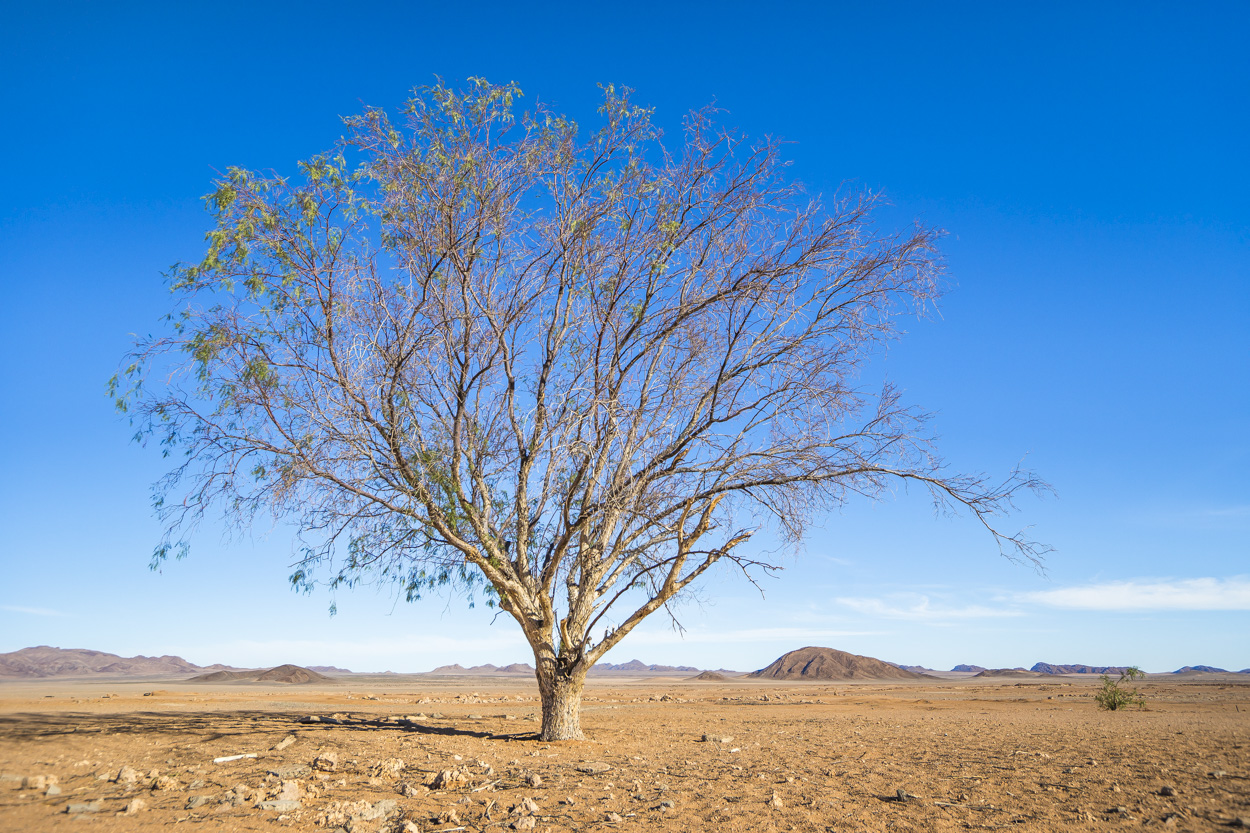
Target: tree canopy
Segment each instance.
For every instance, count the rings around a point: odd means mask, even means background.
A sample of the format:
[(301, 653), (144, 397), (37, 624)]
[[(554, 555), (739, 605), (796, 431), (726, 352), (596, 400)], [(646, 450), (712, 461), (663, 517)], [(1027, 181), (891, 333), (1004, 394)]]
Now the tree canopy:
[(304, 585), (327, 569), (334, 583), (397, 580), (411, 598), (449, 581), (473, 587), (516, 620), (534, 650), (547, 739), (580, 736), (577, 707), (586, 670), (634, 628), (722, 561), (749, 572), (770, 564), (748, 540), (766, 526), (797, 542), (809, 521), (856, 494), (879, 498), (896, 482), (919, 483), (942, 508), (968, 511), (1010, 557), (1038, 560), (1044, 548), (998, 525), (1018, 490), (1042, 485), (1020, 470), (1001, 480), (949, 473), (918, 413), (890, 386), (870, 392), (859, 382), (864, 364), (898, 334), (898, 317), (925, 311), (939, 293), (938, 232), (922, 226), (884, 234), (871, 223), (877, 198), (861, 191), (824, 204), (790, 180), (779, 141), (749, 139), (721, 126), (713, 108), (691, 113), (671, 147), (627, 92), (605, 86), (596, 128), (589, 132), (539, 103), (519, 114), (520, 89), (474, 79), (464, 91), (439, 84), (415, 92), (398, 117), (374, 108), (345, 120), (349, 132), (334, 150), (302, 163), (295, 178), (231, 168), (207, 199), (215, 220), (202, 261), (175, 267), (168, 276), (177, 305), (164, 334), (140, 342), (113, 384), (119, 405), (177, 461), (159, 487), (158, 505), (168, 531), (155, 560), (180, 549), (194, 523), (215, 508), (246, 524), (259, 514), (293, 520), (306, 547), (292, 581)]

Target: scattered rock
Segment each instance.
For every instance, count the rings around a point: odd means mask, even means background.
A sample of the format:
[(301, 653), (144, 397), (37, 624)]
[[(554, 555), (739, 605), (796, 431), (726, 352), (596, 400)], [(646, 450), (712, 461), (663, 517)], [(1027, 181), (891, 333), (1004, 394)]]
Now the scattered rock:
[(771, 796), (771, 797), (765, 804), (773, 809), (780, 810), (784, 808), (784, 803), (778, 794), (774, 791)]
[(900, 802), (905, 802), (917, 799), (920, 797), (906, 791), (905, 789), (900, 788), (896, 790), (896, 800)]
[(331, 772), (337, 769), (338, 763), (338, 755), (334, 752), (326, 752), (316, 756), (311, 763), (311, 768), (318, 771)]
[(406, 766), (404, 760), (397, 758), (382, 760), (372, 768), (372, 774), (378, 777), (383, 777), (396, 778), (402, 773)]
[(524, 776), (523, 780), (526, 785), (533, 788), (539, 787), (543, 782), (541, 777), (535, 773), (528, 773)]
[(301, 804), (299, 800), (285, 799), (264, 800), (257, 804), (257, 809), (282, 812), (288, 812), (296, 810), (300, 808)]
[(538, 805), (531, 797), (526, 797), (518, 804), (515, 810), (525, 815), (536, 815), (541, 811)]
[(280, 789), (273, 798), (279, 801), (298, 801), (300, 797), (300, 785), (298, 781), (290, 780), (282, 782)]
[(175, 779), (169, 776), (157, 776), (153, 781), (151, 787), (152, 791), (169, 791), (181, 789), (181, 784)]
[(731, 743), (735, 738), (732, 736), (724, 736), (709, 734), (705, 733), (702, 737), (702, 742), (725, 744)]
[(397, 788), (397, 792), (407, 798), (416, 798), (429, 790), (423, 785), (419, 786), (415, 786), (409, 783), (402, 783)]
[(62, 793), (62, 788), (56, 784), (50, 784), (45, 791), (45, 796), (50, 797), (57, 796)]
[(450, 824), (457, 825), (461, 823), (458, 815), (454, 809), (449, 809), (438, 814), (434, 819), (435, 822), (439, 824)]
[(463, 782), (467, 779), (463, 773), (456, 769), (440, 770), (434, 778), (431, 785), (435, 789), (444, 789), (451, 785)]
[(119, 770), (115, 776), (109, 780), (119, 784), (133, 784), (142, 777), (140, 772), (136, 769), (128, 765), (124, 765)]
[(530, 830), (534, 829), (536, 822), (535, 818), (532, 816), (524, 816), (514, 821), (510, 826), (513, 830)]
[(294, 744), (296, 740), (295, 735), (288, 735), (278, 743), (272, 747), (272, 751), (282, 751)]
[(87, 802), (70, 803), (66, 806), (65, 813), (70, 814), (94, 813), (102, 811), (102, 803), (99, 799)]
[(368, 822), (383, 819), (398, 810), (398, 804), (393, 800), (386, 799), (373, 803), (362, 801), (349, 802), (345, 801), (332, 802), (319, 817), (318, 823), (329, 828), (344, 827), (354, 833), (360, 822)]
[(1171, 786), (1163, 786), (1159, 791), (1159, 795), (1169, 797), (1176, 796), (1178, 792), (1175, 787)]
[(282, 780), (289, 780), (309, 777), (312, 773), (312, 768), (304, 764), (294, 764), (274, 767), (267, 770), (268, 773)]
[(422, 833), (421, 828), (413, 820), (405, 820), (398, 830), (398, 833)]
[(141, 798), (135, 798), (128, 802), (124, 810), (119, 813), (119, 815), (134, 815), (146, 808), (146, 802)]
[(610, 823), (617, 824), (623, 821), (622, 817), (618, 814), (614, 812), (608, 812), (605, 817), (605, 820)]
[(1241, 828), (1250, 828), (1250, 817), (1242, 816), (1240, 817), (1235, 817), (1230, 826)]
[(590, 774), (600, 774), (611, 770), (613, 768), (608, 764), (603, 762), (587, 761), (576, 765), (575, 769), (580, 772)]
[(195, 810), (209, 803), (211, 799), (207, 796), (203, 795), (197, 795), (189, 798), (184, 808), (187, 810)]
[(672, 810), (676, 808), (675, 802), (671, 800), (663, 800), (654, 809), (662, 811)]

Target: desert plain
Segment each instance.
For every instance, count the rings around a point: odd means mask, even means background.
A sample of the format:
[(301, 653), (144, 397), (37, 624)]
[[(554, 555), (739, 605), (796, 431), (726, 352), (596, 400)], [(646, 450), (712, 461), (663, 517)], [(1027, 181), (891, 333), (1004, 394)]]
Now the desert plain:
[(593, 679), (587, 686), (582, 718), (586, 740), (556, 743), (537, 741), (538, 691), (531, 680), (354, 675), (314, 684), (208, 683), (165, 678), (12, 681), (0, 684), (0, 831), (407, 831), (698, 831), (1213, 830), (1250, 825), (1250, 785), (1246, 745), (1250, 719), (1250, 682), (1233, 674), (1139, 682), (1146, 708), (1106, 712), (1095, 707), (1096, 677), (937, 679), (832, 684), (734, 679), (709, 682), (675, 678)]

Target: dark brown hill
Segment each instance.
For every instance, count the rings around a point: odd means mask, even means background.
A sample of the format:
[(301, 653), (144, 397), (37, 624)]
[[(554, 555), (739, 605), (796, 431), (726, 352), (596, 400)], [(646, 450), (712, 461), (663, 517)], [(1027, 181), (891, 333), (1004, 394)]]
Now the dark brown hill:
[(823, 647), (806, 647), (786, 654), (763, 669), (750, 673), (747, 677), (787, 680), (905, 679), (921, 679), (922, 675), (911, 672), (877, 659)]
[(716, 681), (714, 682), (725, 681), (728, 679), (725, 675), (718, 672), (709, 670), (687, 679), (694, 681)]
[(240, 671), (220, 671), (193, 677), (187, 682), (262, 682), (296, 684), (302, 684), (314, 682), (327, 682), (331, 679), (307, 668), (289, 664), (285, 664), (268, 670)]

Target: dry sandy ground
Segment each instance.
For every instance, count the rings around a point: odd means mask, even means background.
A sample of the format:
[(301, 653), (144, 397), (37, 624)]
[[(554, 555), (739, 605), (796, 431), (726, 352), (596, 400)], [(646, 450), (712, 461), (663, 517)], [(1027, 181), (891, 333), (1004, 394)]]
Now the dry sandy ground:
[[(1250, 823), (1250, 776), (1246, 747), (1250, 716), (1250, 685), (1232, 680), (1146, 682), (1147, 710), (1110, 713), (1097, 710), (1091, 697), (1097, 681), (939, 681), (898, 684), (694, 683), (676, 680), (596, 680), (588, 690), (582, 718), (588, 741), (551, 744), (534, 740), (535, 691), (523, 681), (352, 678), (321, 686), (193, 685), (171, 681), (0, 683), (0, 831), (148, 831), (176, 829), (215, 831), (443, 831), (578, 830), (766, 831), (1129, 830), (1209, 830)], [(341, 723), (299, 723), (308, 715), (337, 716)], [(214, 764), (214, 758), (244, 753), (258, 756)], [(441, 771), (453, 780), (435, 785)]]

